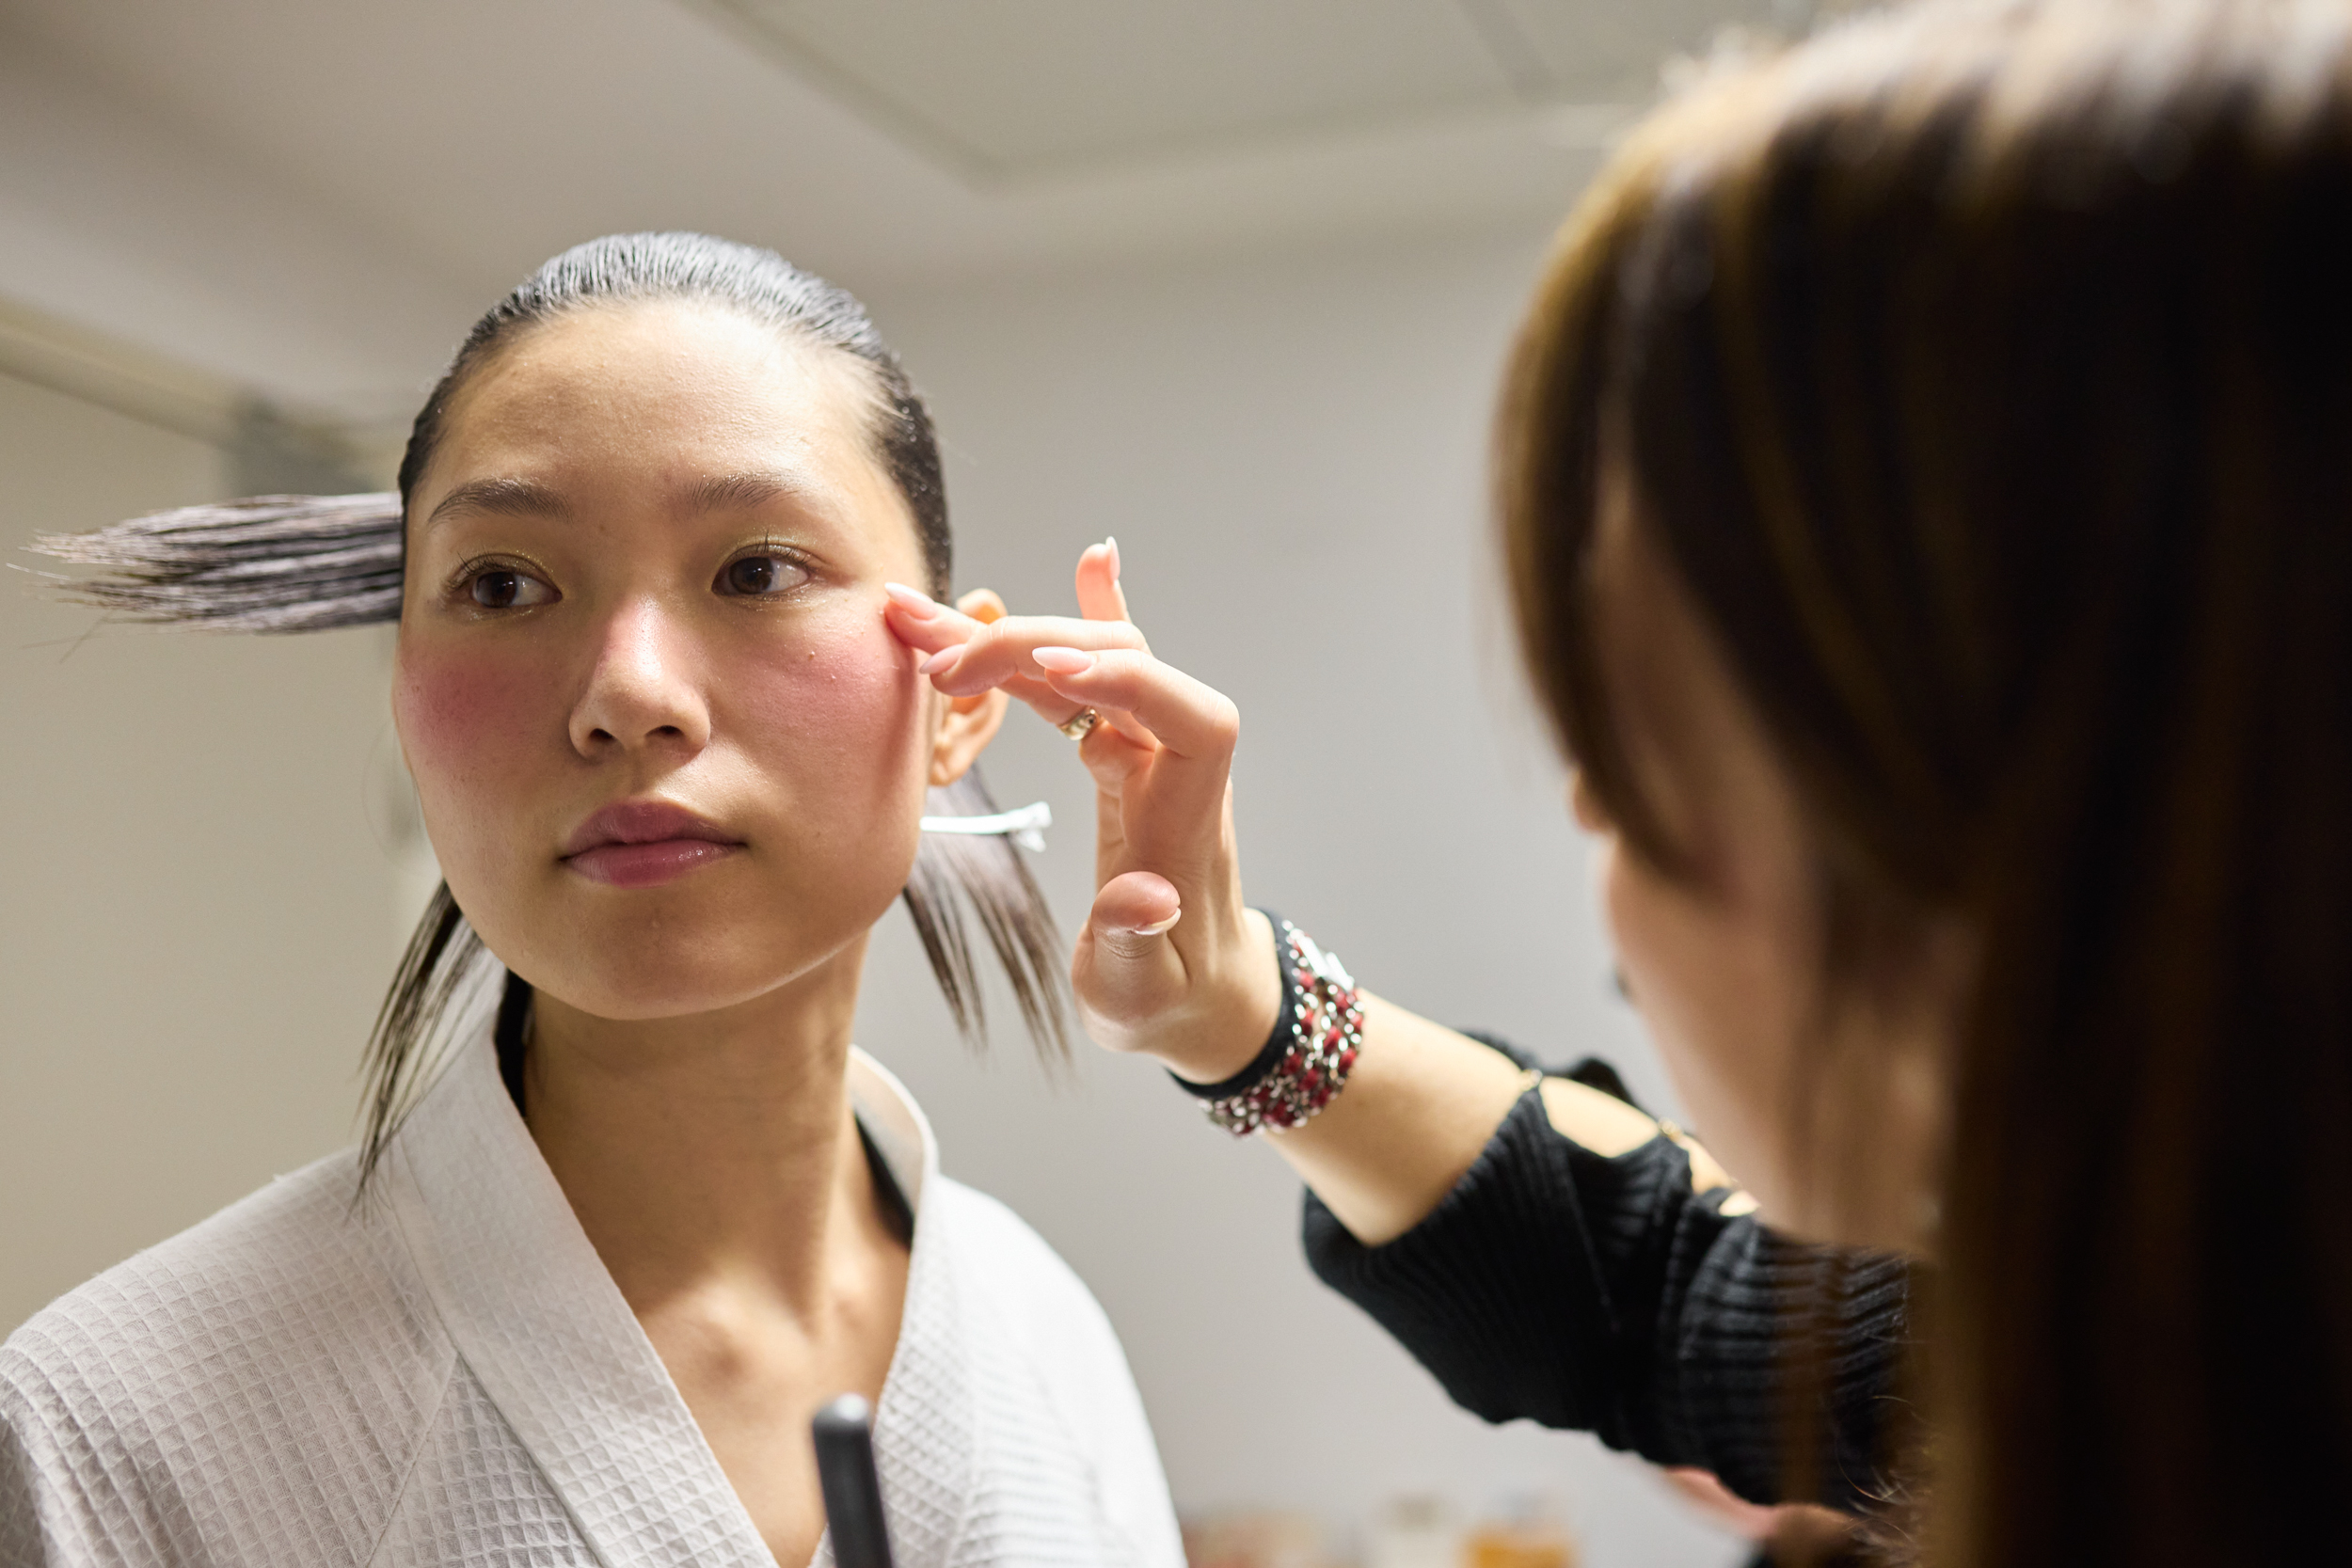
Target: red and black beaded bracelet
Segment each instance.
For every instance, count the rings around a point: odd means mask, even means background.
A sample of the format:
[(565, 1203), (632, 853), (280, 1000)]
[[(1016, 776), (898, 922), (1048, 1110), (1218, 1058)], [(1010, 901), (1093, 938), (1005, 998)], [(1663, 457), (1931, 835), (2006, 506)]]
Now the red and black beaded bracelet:
[(1171, 1074), (1187, 1092), (1200, 1099), (1210, 1119), (1239, 1137), (1264, 1130), (1295, 1128), (1315, 1116), (1339, 1093), (1357, 1060), (1361, 1043), (1362, 1011), (1359, 990), (1336, 957), (1322, 950), (1296, 927), (1270, 911), (1263, 911), (1273, 927), (1284, 994), (1276, 1024), (1264, 1047), (1243, 1071), (1216, 1084), (1199, 1085)]

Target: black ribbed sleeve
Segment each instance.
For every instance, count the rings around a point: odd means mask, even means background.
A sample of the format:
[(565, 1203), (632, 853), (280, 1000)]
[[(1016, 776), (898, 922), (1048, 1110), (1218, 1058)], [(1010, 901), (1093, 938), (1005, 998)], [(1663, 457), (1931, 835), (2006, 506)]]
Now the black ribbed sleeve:
[(1606, 1443), (1661, 1464), (1705, 1467), (1740, 1496), (1761, 1502), (1787, 1501), (1784, 1346), (1794, 1338), (1819, 1354), (1825, 1408), (1820, 1415), (1819, 1499), (1852, 1512), (1873, 1492), (1885, 1403), (1894, 1398), (1908, 1284), (1900, 1261), (1795, 1245), (1746, 1217), (1721, 1214), (1728, 1191), (1692, 1195), (1688, 1155), (1664, 1136), (1613, 1159), (1595, 1154), (1557, 1132), (1531, 1087), (1458, 1184), (1415, 1229), (1379, 1248), (1364, 1248), (1311, 1192), (1306, 1200), (1304, 1244), (1316, 1275), (1371, 1314), (1426, 1367), (1458, 1403), (1491, 1422), (1528, 1418), (1553, 1428), (1593, 1431)]

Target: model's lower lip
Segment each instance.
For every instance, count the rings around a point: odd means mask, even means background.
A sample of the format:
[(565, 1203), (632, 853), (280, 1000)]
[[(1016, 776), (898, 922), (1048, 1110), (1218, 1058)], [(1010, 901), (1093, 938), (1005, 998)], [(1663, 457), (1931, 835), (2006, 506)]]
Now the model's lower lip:
[(659, 885), (739, 851), (743, 846), (695, 839), (671, 839), (640, 844), (608, 844), (567, 857), (564, 863), (589, 879), (616, 887), (636, 888)]

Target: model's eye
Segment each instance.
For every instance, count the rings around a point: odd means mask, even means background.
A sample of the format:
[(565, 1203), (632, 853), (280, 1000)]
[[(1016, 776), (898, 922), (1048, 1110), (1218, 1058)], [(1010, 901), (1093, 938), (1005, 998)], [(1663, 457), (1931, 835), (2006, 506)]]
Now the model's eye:
[(493, 565), (471, 576), (468, 591), (472, 601), (479, 607), (494, 610), (507, 610), (551, 602), (555, 596), (553, 590), (545, 583), (516, 569)]
[(762, 554), (741, 557), (732, 562), (721, 572), (717, 587), (721, 594), (741, 596), (766, 596), (785, 592), (807, 580), (807, 571), (794, 561), (780, 555)]

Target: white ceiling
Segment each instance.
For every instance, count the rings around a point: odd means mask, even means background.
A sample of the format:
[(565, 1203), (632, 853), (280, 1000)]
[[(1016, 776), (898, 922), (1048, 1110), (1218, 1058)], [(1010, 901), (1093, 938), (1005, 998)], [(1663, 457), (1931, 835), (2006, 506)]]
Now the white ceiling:
[(1648, 96), (1663, 51), (1688, 45), (1725, 21), (1771, 22), (1772, 0), (700, 0), (919, 149), (982, 182), (1017, 182), (1143, 159), (1228, 150), (1308, 135), (1527, 110), (1556, 103), (1638, 103)]
[(405, 407), (472, 313), (548, 253), (586, 236), (632, 228), (693, 227), (771, 245), (862, 292), (886, 293), (1011, 275), (1261, 248), (1452, 233), (1541, 232), (1589, 176), (1600, 139), (1649, 93), (1661, 62), (1726, 22), (1770, 20), (1772, 0), (0, 0), (0, 294), (312, 407), (361, 421)]

